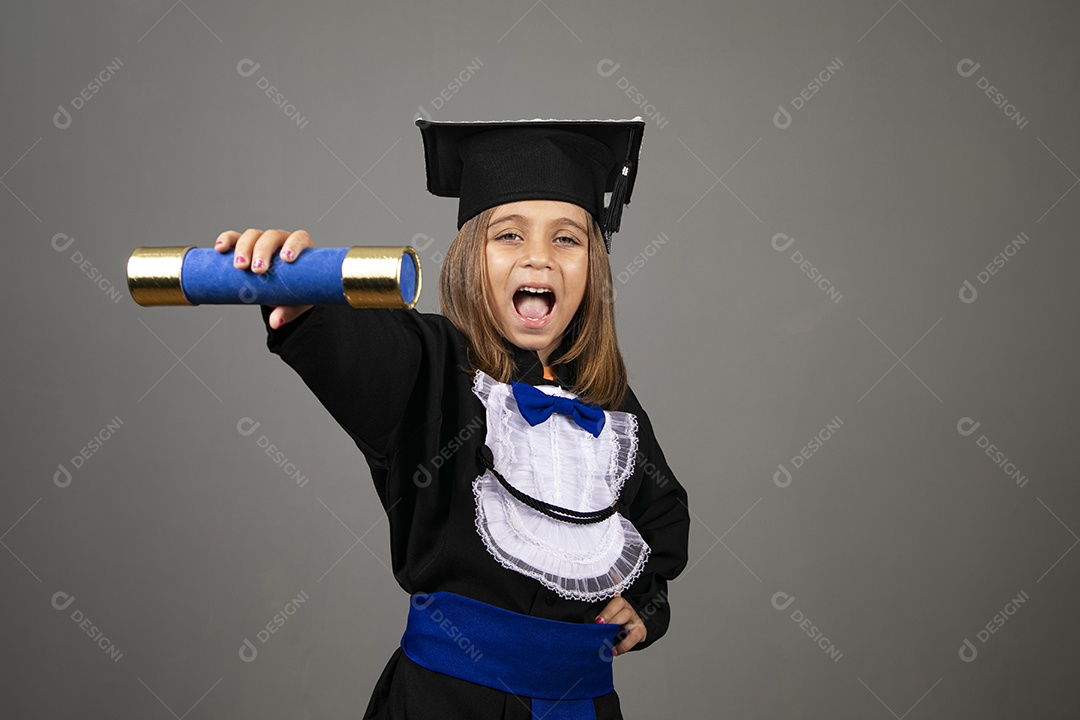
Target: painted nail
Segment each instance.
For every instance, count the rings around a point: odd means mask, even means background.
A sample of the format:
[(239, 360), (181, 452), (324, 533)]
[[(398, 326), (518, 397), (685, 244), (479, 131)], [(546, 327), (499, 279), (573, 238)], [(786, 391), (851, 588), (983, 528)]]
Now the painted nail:
[(259, 268), (263, 267), (263, 263), (262, 259), (256, 259), (253, 264), (254, 269), (255, 268)]
[(288, 249), (284, 251), (284, 257), (287, 259), (292, 259), (294, 252), (290, 249)]
[(595, 621), (596, 624), (604, 624), (605, 622), (603, 618), (599, 616), (598, 616)]
[(619, 654), (617, 650), (613, 649), (612, 649), (611, 653), (613, 657), (618, 655)]
[(244, 263), (245, 260), (243, 256), (236, 255), (234, 263), (238, 265)]
[(224, 242), (221, 240), (217, 240), (215, 244), (216, 245), (220, 245)]

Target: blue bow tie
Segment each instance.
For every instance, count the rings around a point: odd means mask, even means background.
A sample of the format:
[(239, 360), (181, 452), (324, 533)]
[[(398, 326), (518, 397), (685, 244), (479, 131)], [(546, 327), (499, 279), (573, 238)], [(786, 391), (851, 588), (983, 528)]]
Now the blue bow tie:
[(587, 404), (577, 399), (550, 395), (528, 384), (513, 381), (512, 390), (522, 415), (531, 426), (535, 426), (547, 420), (554, 413), (571, 416), (576, 424), (598, 438), (606, 420), (603, 409), (596, 405)]

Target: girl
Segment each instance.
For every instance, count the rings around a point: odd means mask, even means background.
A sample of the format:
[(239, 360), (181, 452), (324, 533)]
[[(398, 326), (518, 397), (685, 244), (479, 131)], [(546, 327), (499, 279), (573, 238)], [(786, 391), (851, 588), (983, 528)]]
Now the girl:
[[(374, 689), (364, 718), (602, 718), (622, 718), (612, 683), (611, 657), (645, 648), (665, 634), (670, 616), (667, 585), (686, 565), (689, 519), (685, 491), (669, 469), (648, 418), (630, 387), (616, 338), (606, 246), (632, 189), (643, 122), (435, 123), (421, 121), (430, 192), (459, 199), (458, 231), (439, 276), (442, 315), (337, 306), (261, 307), (270, 349), (295, 370), (364, 454), (389, 521), (392, 569), (399, 585), (411, 595), (406, 632)], [(313, 242), (307, 231), (223, 232), (215, 246), (221, 252), (233, 251), (235, 267), (265, 273), (272, 262), (293, 262)]]

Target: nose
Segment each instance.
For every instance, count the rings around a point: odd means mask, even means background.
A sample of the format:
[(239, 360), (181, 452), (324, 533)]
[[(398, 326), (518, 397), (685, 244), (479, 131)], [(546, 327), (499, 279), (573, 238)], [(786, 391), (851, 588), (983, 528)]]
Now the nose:
[(523, 246), (523, 255), (522, 262), (523, 266), (535, 269), (551, 269), (553, 266), (553, 256), (551, 244), (541, 237), (534, 236), (527, 241)]

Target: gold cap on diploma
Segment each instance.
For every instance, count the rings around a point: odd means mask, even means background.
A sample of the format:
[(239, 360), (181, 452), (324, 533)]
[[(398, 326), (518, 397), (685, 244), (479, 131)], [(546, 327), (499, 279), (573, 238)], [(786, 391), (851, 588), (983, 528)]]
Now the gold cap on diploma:
[[(389, 247), (355, 246), (349, 249), (342, 264), (341, 283), (348, 304), (355, 308), (414, 308), (421, 292), (420, 258), (412, 247)], [(410, 258), (415, 268), (415, 287), (410, 301), (406, 302), (402, 294), (401, 269)]]
[(140, 306), (176, 306), (192, 305), (183, 292), (181, 282), (181, 272), (185, 253), (195, 246), (166, 246), (162, 247), (138, 247), (131, 255), (127, 264), (127, 282), (131, 298)]

